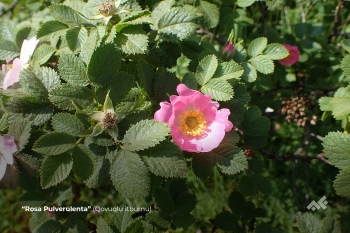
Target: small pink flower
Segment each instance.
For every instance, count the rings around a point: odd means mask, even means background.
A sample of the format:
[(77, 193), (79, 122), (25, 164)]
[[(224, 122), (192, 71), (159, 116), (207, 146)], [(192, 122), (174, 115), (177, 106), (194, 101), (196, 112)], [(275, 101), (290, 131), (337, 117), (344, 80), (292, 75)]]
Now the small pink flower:
[(292, 65), (298, 61), (300, 56), (300, 53), (297, 46), (293, 46), (288, 44), (281, 44), (289, 51), (289, 55), (286, 58), (279, 60), (279, 63), (284, 66), (287, 66)]
[(222, 53), (225, 58), (229, 58), (232, 54), (233, 56), (234, 50), (234, 46), (233, 42), (230, 42), (223, 48)]
[[(32, 55), (33, 54), (37, 44), (38, 44), (39, 40), (37, 40), (35, 36), (28, 40), (24, 40), (22, 44), (20, 58), (16, 58), (14, 59), (12, 64), (10, 66), (8, 63), (13, 59), (9, 59), (5, 61), (7, 62), (7, 67), (4, 63), (2, 66), (2, 70), (5, 76), (3, 82), (2, 86), (0, 86), (0, 88), (2, 88), (5, 90), (10, 86), (19, 81), (19, 75), (21, 71), (25, 68), (27, 68), (29, 60)], [(8, 69), (6, 68), (8, 67), (10, 68)]]
[(0, 136), (0, 180), (2, 179), (5, 173), (7, 165), (8, 164), (12, 165), (14, 161), (13, 157), (13, 153), (17, 151), (18, 150), (16, 144), (15, 144), (13, 136), (9, 135)]
[(225, 132), (232, 130), (233, 124), (228, 119), (231, 110), (224, 108), (218, 111), (219, 103), (212, 101), (210, 94), (204, 95), (198, 91), (189, 89), (186, 85), (180, 83), (177, 87), (178, 96), (174, 95), (170, 96), (170, 103), (165, 101), (160, 103), (161, 109), (154, 114), (154, 120), (167, 123), (171, 129), (172, 138), (177, 145), (183, 150), (191, 152), (209, 152), (218, 146), (225, 136)]

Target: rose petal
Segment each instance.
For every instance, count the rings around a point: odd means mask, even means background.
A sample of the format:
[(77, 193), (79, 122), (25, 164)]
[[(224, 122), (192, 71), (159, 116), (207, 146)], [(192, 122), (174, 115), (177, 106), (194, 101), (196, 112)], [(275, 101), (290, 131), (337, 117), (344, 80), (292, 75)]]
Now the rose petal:
[(28, 63), (30, 58), (34, 52), (34, 51), (36, 47), (39, 42), (35, 36), (28, 40), (25, 39), (22, 44), (21, 50), (20, 59), (24, 65)]
[(7, 164), (3, 157), (3, 156), (0, 155), (0, 180), (2, 179), (6, 171)]
[(9, 135), (3, 135), (5, 136), (0, 136), (0, 151), (3, 156), (4, 160), (8, 163), (6, 164), (13, 164), (13, 153), (17, 151), (18, 150), (17, 146), (14, 142), (14, 140), (13, 136)]
[(19, 75), (23, 68), (23, 65), (21, 60), (17, 58), (15, 59), (14, 59), (12, 68), (7, 72), (4, 78), (2, 88), (5, 90), (9, 87), (13, 85), (15, 83), (19, 81)]

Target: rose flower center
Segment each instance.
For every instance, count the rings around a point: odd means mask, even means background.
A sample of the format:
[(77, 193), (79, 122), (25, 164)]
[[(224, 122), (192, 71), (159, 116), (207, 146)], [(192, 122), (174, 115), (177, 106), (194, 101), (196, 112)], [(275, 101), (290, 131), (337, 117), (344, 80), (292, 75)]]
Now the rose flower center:
[(200, 135), (204, 130), (206, 127), (206, 122), (203, 116), (203, 113), (197, 110), (193, 111), (189, 111), (183, 114), (180, 118), (180, 130), (184, 133), (189, 135), (196, 136)]
[(105, 2), (107, 3), (103, 3), (99, 8), (100, 15), (101, 14), (105, 16), (109, 16), (113, 14), (115, 10), (115, 6), (113, 2)]

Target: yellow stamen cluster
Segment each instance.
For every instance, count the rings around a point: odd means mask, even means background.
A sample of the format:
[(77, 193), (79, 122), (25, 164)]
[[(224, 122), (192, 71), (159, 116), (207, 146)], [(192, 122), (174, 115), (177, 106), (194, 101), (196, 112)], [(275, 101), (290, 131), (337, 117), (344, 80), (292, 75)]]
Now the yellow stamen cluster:
[(183, 114), (182, 115), (180, 119), (180, 130), (184, 133), (189, 135), (196, 136), (201, 135), (204, 130), (206, 127), (206, 122), (203, 116), (203, 113), (197, 110), (193, 110), (195, 111), (188, 111)]
[(106, 2), (102, 4), (99, 8), (100, 15), (101, 14), (105, 16), (110, 16), (114, 13), (115, 9), (115, 4), (112, 2)]

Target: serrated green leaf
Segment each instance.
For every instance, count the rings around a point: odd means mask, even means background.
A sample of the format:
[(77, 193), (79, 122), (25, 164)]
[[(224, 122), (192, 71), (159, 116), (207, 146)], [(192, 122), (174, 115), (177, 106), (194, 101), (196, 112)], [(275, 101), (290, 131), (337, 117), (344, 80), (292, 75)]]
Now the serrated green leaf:
[(258, 174), (253, 174), (252, 177), (255, 182), (257, 190), (266, 195), (270, 194), (272, 191), (272, 186), (269, 180), (266, 178)]
[(73, 55), (63, 55), (59, 57), (58, 69), (62, 78), (63, 79), (69, 83), (81, 86), (85, 86), (89, 83), (87, 78), (85, 65), (81, 59)]
[(86, 28), (82, 26), (83, 27), (75, 27), (68, 30), (67, 29), (66, 36), (66, 37), (69, 49), (74, 52), (75, 51), (79, 51), (83, 45), (86, 41), (88, 36), (88, 32)]
[(173, 224), (179, 228), (181, 228), (188, 229), (191, 225), (195, 223), (195, 219), (192, 215), (188, 214), (186, 215), (175, 215), (173, 219)]
[(259, 37), (259, 38), (254, 39), (250, 44), (247, 51), (249, 56), (252, 57), (254, 57), (262, 53), (266, 47), (267, 45), (267, 38), (263, 37)]
[(161, 72), (161, 73), (157, 75), (155, 81), (154, 86), (154, 90), (155, 94), (154, 95), (158, 103), (159, 102), (168, 100), (170, 95), (176, 95), (176, 88), (179, 83), (178, 79), (176, 78), (174, 74), (167, 72)]
[(24, 91), (28, 92), (29, 94), (39, 100), (44, 101), (48, 101), (48, 92), (46, 88), (42, 82), (37, 77), (33, 72), (27, 69), (25, 69), (21, 71), (19, 78), (20, 83)]
[(267, 133), (271, 126), (270, 120), (266, 117), (260, 116), (262, 117), (259, 117), (250, 121), (244, 128), (244, 132), (249, 135), (252, 136), (261, 136)]
[(273, 73), (274, 69), (274, 64), (272, 60), (266, 56), (264, 55), (260, 55), (255, 57), (251, 60), (251, 65), (258, 71), (264, 74), (268, 74)]
[(96, 29), (91, 29), (90, 33), (84, 44), (82, 48), (81, 55), (81, 56), (83, 60), (86, 64), (89, 64), (90, 60), (92, 55), (99, 43), (100, 39), (100, 37)]
[(242, 171), (246, 168), (247, 168), (248, 163), (247, 162), (246, 157), (243, 152), (237, 147), (235, 147), (228, 143), (221, 143), (220, 145), (211, 152), (207, 152), (209, 153), (213, 153), (214, 158), (214, 162), (215, 162), (222, 173), (233, 175)]
[(344, 57), (341, 62), (341, 67), (345, 75), (350, 76), (350, 55), (348, 55)]
[(234, 61), (239, 62), (237, 63), (241, 63), (244, 62), (247, 56), (247, 52), (244, 47), (240, 44), (236, 44), (234, 50), (235, 48), (234, 58), (233, 56)]
[(212, 98), (213, 99), (219, 101), (225, 101), (230, 100), (233, 96), (234, 95), (232, 87), (226, 80), (215, 79), (211, 79), (211, 80), (201, 87), (201, 92), (205, 94), (210, 94)]
[(211, 154), (201, 153), (193, 153), (192, 156), (192, 167), (194, 174), (198, 177), (202, 179), (204, 179), (208, 178), (211, 174), (214, 166), (214, 162), (212, 156), (211, 158)]
[(57, 86), (50, 91), (49, 93), (49, 97), (50, 101), (58, 107), (64, 109), (70, 110), (74, 110), (75, 109), (73, 105), (72, 106), (72, 101), (82, 109), (84, 109), (91, 105), (93, 102), (93, 94), (90, 88), (85, 87), (67, 84), (62, 84), (64, 85)]
[(168, 141), (164, 141), (159, 144), (142, 152), (141, 155), (150, 172), (156, 175), (164, 177), (183, 177), (186, 173), (187, 168), (180, 149), (173, 143)]
[(31, 130), (31, 123), (26, 119), (20, 118), (16, 118), (15, 121), (14, 121), (9, 125), (8, 134), (12, 135), (14, 138), (18, 143), (18, 151), (19, 151), (23, 150), (25, 146), (28, 142), (30, 136)]
[(241, 7), (247, 7), (252, 5), (255, 1), (256, 0), (237, 0), (237, 5)]
[(24, 193), (19, 199), (19, 204), (23, 206), (27, 206), (34, 207), (42, 206), (45, 202), (45, 198), (43, 194), (38, 192), (29, 191), (29, 192)]
[(208, 29), (213, 28), (217, 26), (219, 22), (219, 18), (220, 14), (219, 9), (215, 4), (210, 3), (206, 1), (201, 1), (203, 0), (199, 1), (199, 7), (198, 5), (199, 12), (203, 13), (203, 26)]
[(183, 40), (187, 38), (194, 33), (198, 26), (195, 22), (197, 18), (197, 9), (189, 5), (183, 5), (185, 6), (171, 8), (170, 10), (165, 12), (159, 20), (158, 25), (158, 33), (166, 39), (169, 40)]
[(242, 76), (244, 71), (243, 67), (233, 61), (229, 61), (231, 62), (226, 62), (220, 63), (214, 75), (214, 77), (220, 80), (223, 80), (238, 79)]
[(158, 122), (153, 120), (142, 120), (136, 124), (130, 127), (130, 129), (126, 133), (124, 137), (124, 143), (123, 148), (130, 151), (136, 151), (143, 150), (156, 145), (163, 141), (170, 131), (168, 125), (162, 122)]
[[(110, 176), (108, 172), (105, 172), (110, 170), (110, 163), (108, 159), (103, 157), (104, 156), (100, 156), (96, 157), (95, 155), (95, 168), (93, 173), (89, 179), (85, 181), (84, 181), (88, 188), (95, 188), (101, 186), (103, 186), (110, 182)], [(106, 154), (106, 151), (104, 151), (103, 154)], [(91, 150), (90, 146), (89, 149)]]
[(140, 221), (142, 220), (137, 220), (133, 222), (125, 231), (125, 232), (130, 233), (134, 233), (145, 232), (145, 230), (142, 222)]
[(137, 70), (138, 76), (140, 80), (143, 87), (144, 88), (145, 88), (149, 96), (152, 97), (154, 96), (153, 84), (154, 76), (155, 76), (153, 68), (147, 63), (144, 61), (140, 61), (137, 65)]
[(147, 50), (148, 44), (148, 37), (144, 31), (138, 26), (134, 26), (132, 25), (125, 28), (119, 33), (117, 33), (115, 41), (116, 45), (121, 48), (124, 53), (129, 54), (143, 54)]
[(9, 58), (14, 58), (18, 56), (19, 56), (20, 52), (19, 48), (13, 42), (6, 40), (1, 40), (0, 43), (0, 60), (5, 60)]
[(300, 233), (318, 233), (322, 231), (322, 224), (320, 220), (312, 214), (310, 213), (306, 213), (299, 215), (297, 218), (297, 223)]
[(166, 215), (161, 213), (158, 211), (153, 211), (146, 214), (146, 220), (151, 223), (156, 225), (157, 226), (164, 228), (168, 228), (170, 226), (171, 222), (171, 218)]
[(70, 114), (66, 113), (58, 113), (52, 117), (52, 125), (55, 131), (57, 132), (61, 132), (69, 134), (74, 136), (78, 136), (83, 134), (85, 130), (85, 128), (82, 122), (76, 117)]
[(133, 221), (132, 220), (131, 215), (129, 211), (119, 211), (121, 212), (117, 212), (113, 217), (113, 222), (114, 224), (121, 233), (126, 233), (126, 229), (131, 225)]
[(167, 0), (159, 2), (158, 3), (157, 5), (152, 12), (151, 16), (154, 21), (154, 25), (157, 26), (158, 26), (159, 21), (165, 13), (169, 11), (174, 4), (176, 2), (173, 0)]
[(282, 45), (277, 43), (273, 43), (268, 45), (267, 46), (263, 53), (266, 57), (271, 59), (274, 60), (279, 60), (287, 57), (289, 54), (288, 50)]
[(58, 220), (50, 219), (44, 222), (37, 228), (32, 232), (34, 233), (54, 233), (60, 230), (61, 228), (61, 224)]
[(337, 194), (343, 197), (350, 197), (350, 171), (349, 169), (345, 170), (341, 170), (339, 174), (337, 175), (333, 185), (335, 189)]
[(182, 81), (182, 83), (186, 85), (188, 88), (196, 90), (198, 87), (198, 85), (196, 77), (193, 73), (187, 72), (189, 73), (186, 73)]
[(328, 159), (331, 164), (341, 169), (348, 168), (350, 165), (350, 136), (347, 134), (339, 132), (330, 132), (324, 139), (322, 145), (323, 143), (324, 150), (323, 150)]
[(195, 73), (197, 80), (200, 85), (205, 85), (213, 76), (218, 66), (218, 61), (215, 55), (211, 55), (207, 56), (203, 59), (200, 62), (196, 70), (196, 73)]
[(346, 39), (342, 41), (342, 45), (345, 50), (350, 53), (350, 39)]
[(71, 186), (63, 185), (62, 186), (58, 186), (52, 194), (52, 201), (58, 205), (58, 206), (62, 206), (62, 205), (73, 197), (72, 188)]
[(245, 81), (250, 82), (254, 82), (257, 78), (257, 72), (255, 68), (249, 63), (242, 63), (242, 66), (244, 70), (243, 76), (242, 77)]
[(100, 87), (104, 86), (109, 83), (111, 78), (115, 76), (118, 71), (120, 66), (121, 56), (117, 50), (114, 44), (105, 44), (96, 48), (92, 55), (88, 67), (87, 75), (88, 73), (88, 79), (96, 86)]
[(257, 136), (252, 136), (245, 134), (243, 137), (243, 139), (246, 145), (253, 149), (257, 150), (264, 146), (267, 142), (267, 135)]
[(96, 228), (97, 226), (96, 232), (99, 233), (114, 233), (114, 232), (104, 219), (101, 217), (100, 217), (97, 222)]
[(50, 45), (46, 44), (41, 44), (35, 51), (33, 57), (33, 63), (38, 67), (43, 64), (44, 64), (49, 60), (56, 50), (55, 48)]
[(332, 215), (327, 215), (322, 221), (322, 233), (341, 233), (341, 229), (340, 222), (331, 214)]
[(238, 222), (237, 217), (236, 217), (231, 213), (228, 211), (223, 211), (217, 215), (215, 219), (215, 223), (217, 227), (223, 230), (229, 231), (233, 231), (235, 228), (235, 226), (238, 226)]
[(24, 39), (26, 39), (30, 36), (31, 36), (33, 32), (32, 33), (32, 28), (28, 27), (24, 27), (17, 31), (16, 36), (16, 45), (19, 47), (21, 47), (23, 43)]
[(175, 202), (175, 214), (178, 215), (188, 215), (195, 207), (197, 203), (196, 198), (196, 196), (187, 192), (183, 192), (181, 193), (180, 193)]
[(61, 83), (60, 77), (58, 75), (55, 70), (49, 67), (43, 67), (36, 69), (35, 72), (36, 77), (40, 80), (47, 91), (51, 91), (54, 87), (60, 85)]
[(56, 155), (48, 156), (44, 159), (40, 172), (41, 176), (41, 184), (42, 188), (46, 189), (47, 188), (55, 185), (64, 180), (69, 174), (73, 166), (73, 160), (71, 155), (67, 153), (63, 153), (65, 154), (60, 154)]
[(244, 196), (248, 196), (253, 195), (255, 194), (256, 190), (255, 182), (252, 177), (247, 176), (243, 176), (240, 180), (239, 185), (239, 187), (238, 185), (240, 191)]
[(76, 11), (69, 7), (65, 5), (61, 4), (55, 4), (50, 6), (50, 12), (53, 17), (54, 18), (58, 21), (62, 23), (74, 26), (78, 26), (81, 25), (82, 21), (80, 16)]
[(75, 146), (76, 141), (74, 137), (66, 133), (58, 132), (52, 132), (44, 135), (39, 138), (35, 143), (33, 147), (33, 150), (39, 153), (45, 154), (48, 155), (57, 155), (65, 152), (69, 150)]
[(45, 40), (49, 41), (53, 39), (56, 39), (62, 35), (65, 34), (68, 29), (68, 26), (58, 21), (51, 20), (51, 21), (44, 22), (40, 27), (37, 33), (37, 37), (43, 40)]
[(6, 19), (2, 21), (0, 25), (0, 36), (1, 40), (6, 40), (14, 42), (16, 37), (14, 36), (16, 35), (15, 28), (12, 22)]
[(110, 172), (112, 181), (117, 190), (124, 196), (129, 198), (136, 199), (141, 199), (147, 196), (149, 191), (150, 181), (146, 166), (144, 164), (138, 155), (134, 153), (127, 151), (121, 150), (118, 154), (116, 159), (114, 163), (112, 164)]
[(236, 190), (230, 194), (229, 201), (228, 200), (229, 206), (233, 214), (239, 216), (243, 216), (243, 215), (245, 211), (246, 206), (246, 202), (245, 197), (238, 191)]
[(76, 176), (77, 176), (82, 180), (86, 180), (93, 174), (94, 170), (94, 165), (95, 161), (94, 160), (94, 156), (90, 149), (86, 146), (84, 145), (80, 145), (74, 149), (72, 153), (73, 159), (73, 171)]
[(23, 172), (33, 176), (38, 176), (41, 164), (39, 160), (31, 156), (32, 155), (23, 154), (19, 153), (21, 154), (14, 154), (17, 165), (22, 173)]
[(168, 191), (164, 190), (160, 188), (157, 188), (154, 192), (153, 196), (156, 204), (158, 208), (162, 211), (166, 213), (171, 214), (174, 212), (175, 208), (175, 204), (173, 201), (171, 196)]

